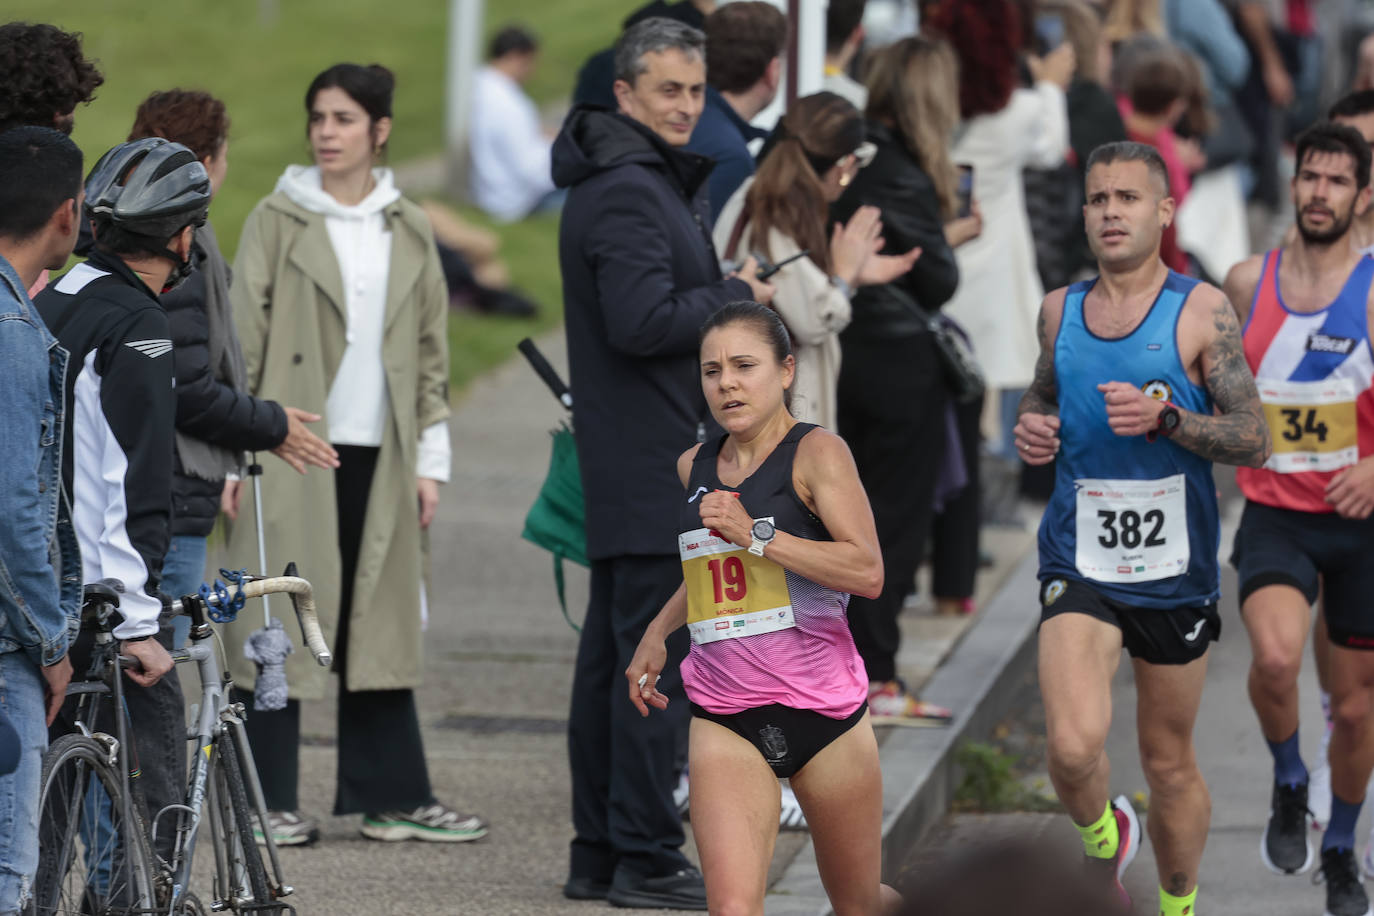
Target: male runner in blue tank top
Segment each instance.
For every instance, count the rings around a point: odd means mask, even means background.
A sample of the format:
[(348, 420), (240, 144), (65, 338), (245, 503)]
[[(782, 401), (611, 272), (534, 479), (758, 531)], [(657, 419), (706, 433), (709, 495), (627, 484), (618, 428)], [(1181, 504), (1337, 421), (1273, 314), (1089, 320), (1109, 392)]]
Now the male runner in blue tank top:
[(1235, 314), (1219, 289), (1171, 272), (1159, 258), (1160, 240), (1175, 213), (1164, 162), (1152, 147), (1125, 141), (1094, 149), (1087, 163), (1085, 227), (1101, 276), (1048, 294), (1042, 304), (1038, 328), (1042, 350), (1015, 429), (1017, 448), (1027, 464), (1043, 465), (1057, 458), (1055, 489), (1039, 528), (1042, 623), (1039, 636), (1039, 675), (1047, 722), (1049, 769), (1055, 789), (1082, 836), (1087, 856), (1130, 906), (1119, 878), (1138, 850), (1141, 828), (1127, 799), (1111, 802), (1105, 743), (1111, 719), (1111, 684), (1124, 646), (1131, 656), (1137, 687), (1141, 761), (1151, 792), (1149, 828), (1160, 876), (1159, 909), (1164, 916), (1195, 913), (1198, 871), (1210, 819), (1210, 798), (1193, 753), (1192, 731), (1205, 678), (1207, 647), (1219, 636), (1218, 515), (1211, 461), (1258, 466), (1270, 455), (1270, 439), (1252, 376), (1245, 361)]

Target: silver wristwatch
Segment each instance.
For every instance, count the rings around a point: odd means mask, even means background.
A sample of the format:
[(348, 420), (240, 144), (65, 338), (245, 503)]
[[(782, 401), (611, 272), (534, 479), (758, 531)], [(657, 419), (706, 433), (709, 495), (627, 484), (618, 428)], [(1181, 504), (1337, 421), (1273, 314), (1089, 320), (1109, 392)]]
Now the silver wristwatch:
[(775, 538), (776, 530), (773, 524), (764, 518), (754, 521), (751, 531), (752, 541), (748, 549), (751, 554), (762, 557), (767, 546)]

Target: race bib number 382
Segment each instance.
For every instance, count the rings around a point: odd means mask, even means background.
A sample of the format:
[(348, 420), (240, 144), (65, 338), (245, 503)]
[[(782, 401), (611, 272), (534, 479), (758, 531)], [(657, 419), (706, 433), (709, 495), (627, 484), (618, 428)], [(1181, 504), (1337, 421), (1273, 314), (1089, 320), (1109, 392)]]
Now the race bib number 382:
[(679, 547), (688, 600), (688, 626), (693, 642), (699, 644), (777, 631), (795, 626), (785, 569), (770, 560), (754, 555), (705, 528), (679, 534)]
[(1183, 474), (1153, 480), (1080, 479), (1076, 481), (1076, 568), (1086, 578), (1102, 582), (1125, 583), (1152, 581), (1180, 575), (1187, 571), (1190, 557), (1187, 521), (1186, 482)]

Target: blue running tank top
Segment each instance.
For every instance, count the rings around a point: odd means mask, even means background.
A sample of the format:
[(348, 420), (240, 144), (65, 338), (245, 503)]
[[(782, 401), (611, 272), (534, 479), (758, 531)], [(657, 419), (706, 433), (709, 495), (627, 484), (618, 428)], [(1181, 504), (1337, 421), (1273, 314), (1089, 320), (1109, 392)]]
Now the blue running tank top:
[(1209, 461), (1165, 438), (1120, 437), (1110, 429), (1100, 384), (1110, 381), (1127, 382), (1184, 410), (1209, 415), (1214, 409), (1209, 392), (1189, 379), (1177, 347), (1177, 326), (1187, 298), (1198, 281), (1170, 271), (1159, 295), (1140, 324), (1123, 338), (1108, 339), (1097, 336), (1086, 325), (1083, 305), (1096, 277), (1069, 286), (1053, 351), (1061, 425), (1054, 491), (1039, 528), (1040, 579), (1079, 579), (1110, 598), (1135, 607), (1164, 608), (1206, 605), (1219, 598), (1218, 552), (1220, 535), (1216, 492)]

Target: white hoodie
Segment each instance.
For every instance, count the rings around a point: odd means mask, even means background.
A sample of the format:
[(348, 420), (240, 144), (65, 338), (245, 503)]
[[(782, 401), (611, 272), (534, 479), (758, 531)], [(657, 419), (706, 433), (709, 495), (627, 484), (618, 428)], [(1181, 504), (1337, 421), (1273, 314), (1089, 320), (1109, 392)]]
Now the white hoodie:
[[(289, 165), (275, 187), (299, 206), (322, 215), (341, 273), (347, 319), (346, 348), (327, 399), (326, 416), (331, 443), (375, 447), (381, 446), (386, 426), (389, 401), (382, 349), (392, 236), (382, 211), (400, 197), (389, 169), (373, 169), (375, 187), (360, 203), (350, 206), (342, 204), (323, 190), (318, 167)], [(451, 453), (447, 422), (441, 420), (421, 432), (416, 475), (445, 482), (449, 477)]]

